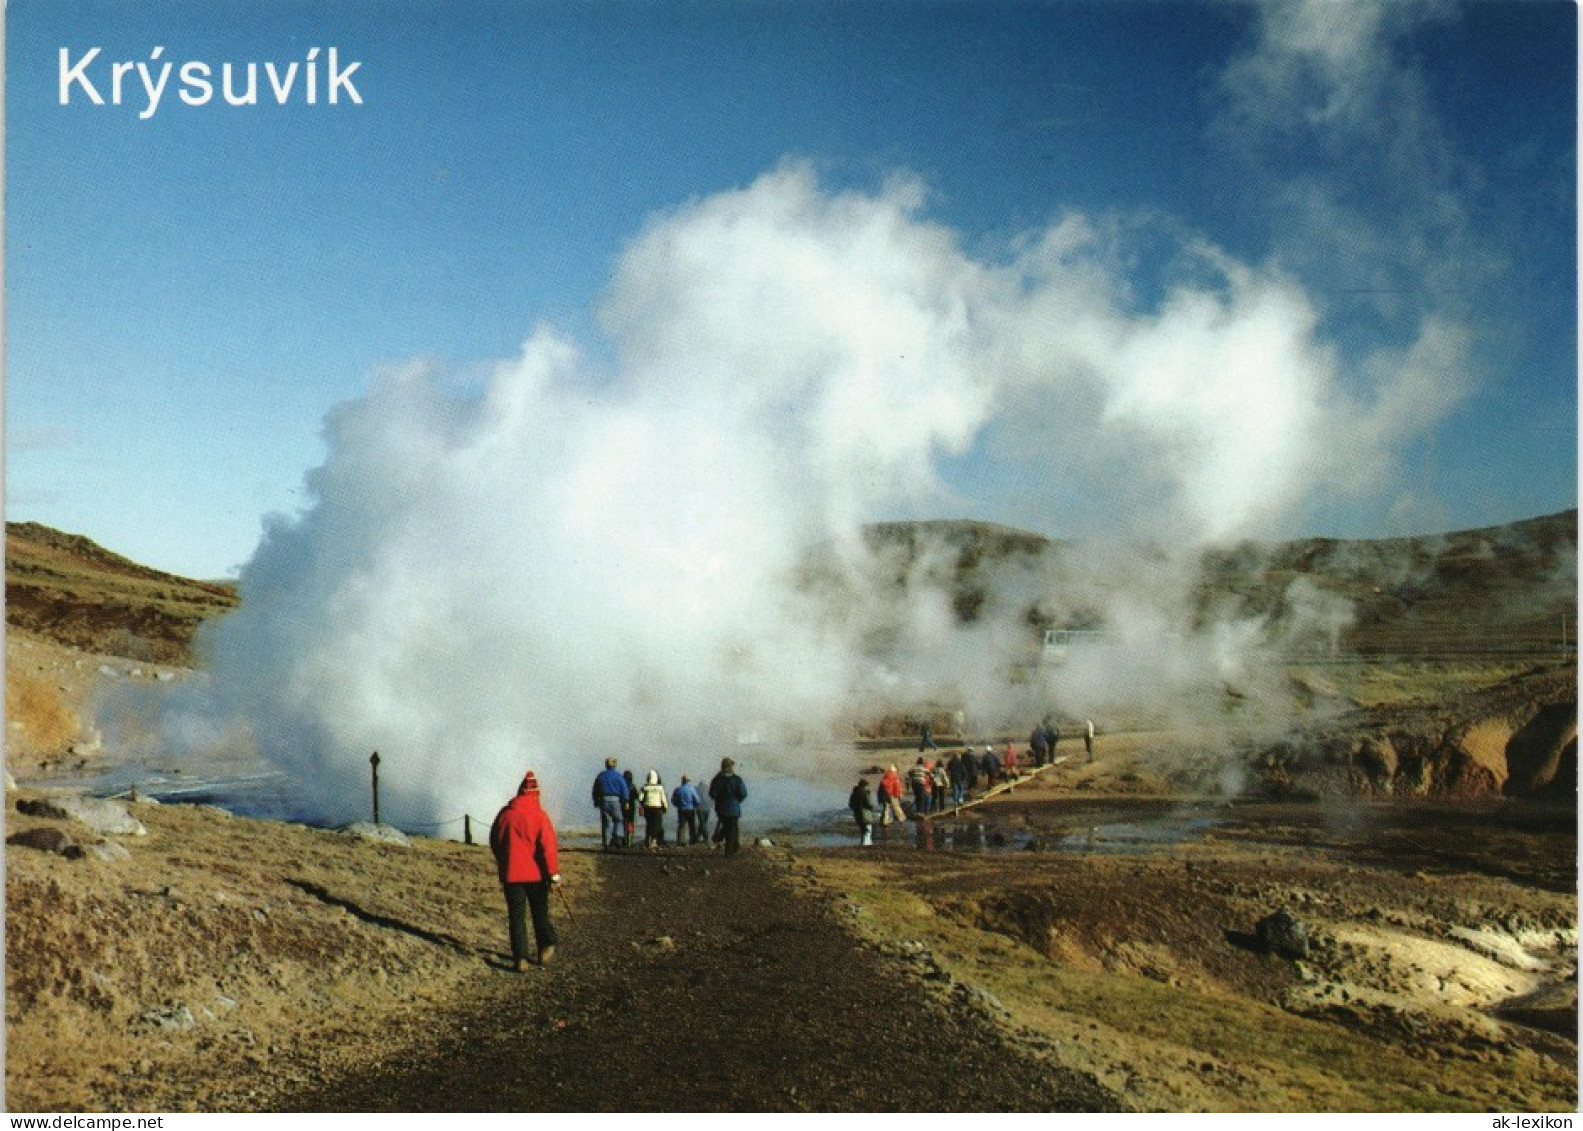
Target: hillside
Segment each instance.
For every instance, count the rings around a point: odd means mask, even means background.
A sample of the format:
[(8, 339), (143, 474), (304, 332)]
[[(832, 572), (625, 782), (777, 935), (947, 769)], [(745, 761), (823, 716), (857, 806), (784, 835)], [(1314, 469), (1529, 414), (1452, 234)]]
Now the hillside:
[[(1553, 655), (1577, 641), (1576, 509), (1497, 527), (1412, 538), (1365, 540), (1308, 539), (1279, 543), (1248, 543), (1206, 555), (1197, 596), (1201, 614), (1265, 616), (1277, 625), (1290, 611), (1294, 583), (1304, 578), (1314, 589), (1346, 601), (1352, 621), (1339, 631), (1338, 650), (1367, 656)], [(181, 578), (141, 566), (86, 539), (34, 523), (6, 524), (6, 624), (85, 651), (153, 662), (190, 665), (192, 637), (201, 622), (235, 608), (240, 597), (232, 585)], [(956, 615), (965, 622), (977, 617), (996, 582), (997, 567), (1014, 562), (1058, 592), (1069, 545), (995, 524), (960, 521), (878, 523), (867, 530), (868, 545), (901, 586), (919, 578), (950, 587)], [(1021, 611), (1032, 632), (1045, 627), (1100, 628), (1094, 611), (1044, 598)], [(805, 575), (817, 583), (820, 573), (816, 553)]]
[[(1577, 593), (1577, 513), (1576, 509), (1496, 527), (1408, 538), (1361, 540), (1314, 538), (1285, 542), (1248, 542), (1204, 555), (1196, 597), (1200, 617), (1264, 617), (1277, 629), (1292, 615), (1294, 600), (1318, 593), (1341, 599), (1350, 616), (1337, 637), (1335, 651), (1366, 656), (1423, 657), (1556, 655), (1565, 643), (1575, 649)], [(920, 575), (952, 587), (955, 612), (963, 622), (974, 620), (991, 592), (997, 567), (1010, 565), (1048, 580), (1047, 591), (1060, 593), (1063, 568), (1076, 547), (1010, 528), (963, 520), (954, 522), (886, 523), (869, 528), (869, 544), (888, 564), (898, 585)], [(1021, 612), (1031, 627), (1103, 628), (1097, 611), (1055, 599), (1029, 603)], [(1306, 642), (1313, 650), (1329, 650), (1329, 639)], [(1158, 556), (1158, 551), (1140, 546), (1139, 556)]]
[(6, 625), (85, 651), (161, 663), (191, 663), (191, 642), (200, 623), (236, 607), (239, 598), (233, 586), (183, 578), (145, 567), (103, 548), (83, 536), (64, 533), (38, 523), (6, 523)]
[(1262, 546), (1250, 544), (1209, 559), (1204, 586), (1206, 601), (1232, 594), (1248, 609), (1281, 615), (1284, 596), (1298, 577), (1307, 577), (1352, 603), (1355, 620), (1340, 635), (1340, 649), (1364, 655), (1434, 656), (1439, 655), (1556, 654), (1565, 642), (1575, 650), (1577, 589), (1577, 510), (1501, 526), (1414, 538), (1351, 541), (1312, 539)]

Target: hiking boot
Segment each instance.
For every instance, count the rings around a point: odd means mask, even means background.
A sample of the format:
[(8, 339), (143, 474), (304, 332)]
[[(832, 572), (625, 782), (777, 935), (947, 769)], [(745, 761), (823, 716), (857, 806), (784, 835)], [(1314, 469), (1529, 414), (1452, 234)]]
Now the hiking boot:
[(539, 953), (538, 960), (540, 967), (551, 965), (553, 961), (555, 952), (555, 948), (553, 945), (542, 948)]
[(513, 970), (517, 973), (526, 973), (528, 966), (526, 959), (522, 958), (515, 958), (513, 964)]

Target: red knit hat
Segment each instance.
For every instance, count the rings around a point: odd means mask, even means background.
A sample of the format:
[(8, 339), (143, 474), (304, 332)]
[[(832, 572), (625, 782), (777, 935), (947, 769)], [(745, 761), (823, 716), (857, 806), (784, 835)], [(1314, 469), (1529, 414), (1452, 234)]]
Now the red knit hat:
[(539, 792), (539, 786), (535, 774), (531, 770), (526, 772), (519, 788), (519, 793)]

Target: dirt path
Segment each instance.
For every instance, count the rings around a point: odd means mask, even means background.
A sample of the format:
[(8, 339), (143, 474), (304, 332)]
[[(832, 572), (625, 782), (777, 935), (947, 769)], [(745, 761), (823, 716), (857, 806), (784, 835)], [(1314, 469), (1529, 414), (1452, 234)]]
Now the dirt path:
[(500, 957), (481, 967), (477, 994), (440, 1018), (414, 1046), (363, 1073), (284, 1098), (285, 1109), (329, 1111), (657, 1111), (1116, 1110), (1119, 1102), (1090, 1077), (1053, 1067), (1003, 1034), (965, 992), (909, 974), (903, 962), (860, 942), (817, 897), (792, 885), (780, 860), (749, 850), (730, 860), (702, 854), (600, 856), (600, 896), (574, 893), (574, 921), (557, 905), (561, 961), (550, 969), (510, 974)]

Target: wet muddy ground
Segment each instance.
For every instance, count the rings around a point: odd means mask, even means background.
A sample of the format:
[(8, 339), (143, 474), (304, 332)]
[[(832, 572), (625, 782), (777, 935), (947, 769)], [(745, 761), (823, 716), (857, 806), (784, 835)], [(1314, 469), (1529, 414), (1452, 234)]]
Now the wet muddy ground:
[[(1577, 1102), (1576, 816), (1573, 810), (1513, 802), (1276, 804), (1159, 797), (1077, 797), (1052, 784), (980, 807), (971, 821), (917, 822), (883, 831), (875, 848), (816, 848), (803, 854), (829, 890), (845, 893), (854, 920), (882, 936), (911, 935), (959, 979), (984, 989), (1007, 1007), (1009, 1020), (1053, 1042), (1066, 1065), (1091, 1072), (1124, 1103), (1143, 1110), (1572, 1110)], [(1310, 945), (1300, 959), (1272, 954), (1259, 938), (1258, 922), (1283, 910), (1300, 924)]]

